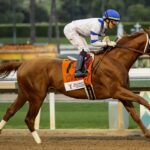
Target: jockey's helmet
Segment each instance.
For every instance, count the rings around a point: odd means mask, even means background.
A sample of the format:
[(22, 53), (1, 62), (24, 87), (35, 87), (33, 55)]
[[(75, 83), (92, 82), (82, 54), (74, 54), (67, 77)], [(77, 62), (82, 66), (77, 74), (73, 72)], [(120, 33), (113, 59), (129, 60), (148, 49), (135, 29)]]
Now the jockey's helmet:
[(109, 9), (105, 11), (103, 15), (103, 19), (108, 19), (116, 21), (120, 21), (120, 15), (116, 10), (112, 9)]

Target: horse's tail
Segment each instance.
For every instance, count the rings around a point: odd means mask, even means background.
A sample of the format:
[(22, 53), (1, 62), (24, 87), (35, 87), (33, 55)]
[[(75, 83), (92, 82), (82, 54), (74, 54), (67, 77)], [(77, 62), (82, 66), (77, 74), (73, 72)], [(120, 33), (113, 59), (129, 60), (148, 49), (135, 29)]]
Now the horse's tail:
[(0, 78), (4, 78), (8, 76), (9, 75), (11, 71), (17, 71), (20, 66), (21, 66), (22, 62), (7, 62), (9, 63), (0, 64)]

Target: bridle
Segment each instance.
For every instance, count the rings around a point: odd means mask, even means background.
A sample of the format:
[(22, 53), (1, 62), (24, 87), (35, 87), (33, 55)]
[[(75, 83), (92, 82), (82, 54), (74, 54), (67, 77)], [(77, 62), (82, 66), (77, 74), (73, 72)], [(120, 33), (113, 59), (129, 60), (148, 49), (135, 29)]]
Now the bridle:
[[(146, 32), (145, 31), (146, 39), (146, 43), (144, 49), (144, 51), (141, 51), (137, 49), (129, 47), (126, 45), (120, 45), (118, 44), (114, 47), (117, 48), (121, 48), (125, 49), (130, 50), (143, 55), (143, 54), (147, 54), (150, 55), (150, 52), (147, 52), (148, 49), (150, 49), (150, 37), (148, 33)], [(100, 64), (100, 61), (101, 63), (103, 59), (106, 55), (112, 48), (113, 47), (109, 47), (104, 53), (104, 54), (101, 60), (99, 60), (97, 64), (92, 68), (94, 69), (92, 69), (95, 74), (96, 72), (96, 71)]]
[(144, 54), (149, 54), (150, 56), (150, 52), (147, 52), (148, 48), (150, 48), (150, 37), (148, 33), (145, 33), (147, 41), (146, 39), (146, 43), (145, 46), (144, 51), (141, 51), (137, 49), (129, 47), (126, 45), (120, 45), (118, 44), (114, 47), (118, 48), (122, 48), (127, 49), (133, 51), (137, 53), (139, 53), (143, 55)]

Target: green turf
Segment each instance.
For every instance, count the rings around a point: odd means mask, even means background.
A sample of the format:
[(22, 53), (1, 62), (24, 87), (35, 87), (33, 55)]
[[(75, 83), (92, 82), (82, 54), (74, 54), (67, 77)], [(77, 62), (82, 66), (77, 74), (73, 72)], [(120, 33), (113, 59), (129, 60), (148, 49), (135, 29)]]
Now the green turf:
[[(30, 39), (30, 37), (26, 38), (28, 37), (17, 37), (16, 42), (16, 43), (20, 44), (18, 43), (29, 43)], [(1, 38), (0, 39), (0, 43), (6, 44), (11, 43), (13, 43), (13, 38), (5, 37)], [(46, 37), (37, 37), (36, 40), (35, 44), (36, 43), (48, 43), (48, 38)], [(62, 44), (70, 44), (70, 42), (65, 37), (61, 37), (59, 40), (59, 43)], [(52, 38), (51, 42), (49, 43), (57, 43), (57, 39), (56, 38)], [(111, 41), (112, 40), (116, 40), (115, 39), (116, 36), (110, 36)], [(90, 39), (88, 38), (86, 39), (88, 43), (90, 43)]]
[[(97, 128), (101, 129), (108, 128), (108, 103), (104, 103), (106, 102), (102, 103), (56, 103), (56, 128), (62, 129), (73, 128), (81, 129), (88, 128)], [(27, 128), (24, 122), (24, 119), (27, 112), (28, 106), (28, 104), (25, 104), (25, 106), (9, 121), (5, 128)], [(49, 105), (48, 103), (44, 103), (42, 107), (41, 117), (40, 128), (49, 128)], [(1, 103), (0, 106), (0, 119), (3, 116), (9, 104), (5, 103)], [(130, 117), (130, 121), (129, 128), (137, 128), (137, 126), (131, 118)], [(136, 106), (139, 112), (139, 108), (137, 104)]]
[[(75, 104), (70, 103), (66, 103), (63, 107), (60, 103), (58, 106), (58, 109), (56, 106), (56, 116), (58, 124), (56, 124), (58, 128), (108, 128), (108, 107), (107, 103), (99, 104), (101, 103), (73, 103)], [(59, 122), (60, 120), (60, 124)]]

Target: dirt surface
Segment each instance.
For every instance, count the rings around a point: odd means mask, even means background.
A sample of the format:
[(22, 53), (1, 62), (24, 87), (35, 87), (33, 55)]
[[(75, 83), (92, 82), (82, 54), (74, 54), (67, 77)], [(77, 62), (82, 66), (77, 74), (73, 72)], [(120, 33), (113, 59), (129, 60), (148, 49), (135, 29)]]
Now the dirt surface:
[(39, 130), (39, 133), (42, 140), (42, 144), (36, 144), (33, 139), (29, 131), (27, 130), (14, 130), (4, 129), (1, 135), (0, 136), (0, 150), (150, 150), (150, 139), (147, 139), (143, 137), (141, 131), (137, 130), (126, 130), (122, 131), (108, 130), (57, 130), (53, 131), (49, 130)]

